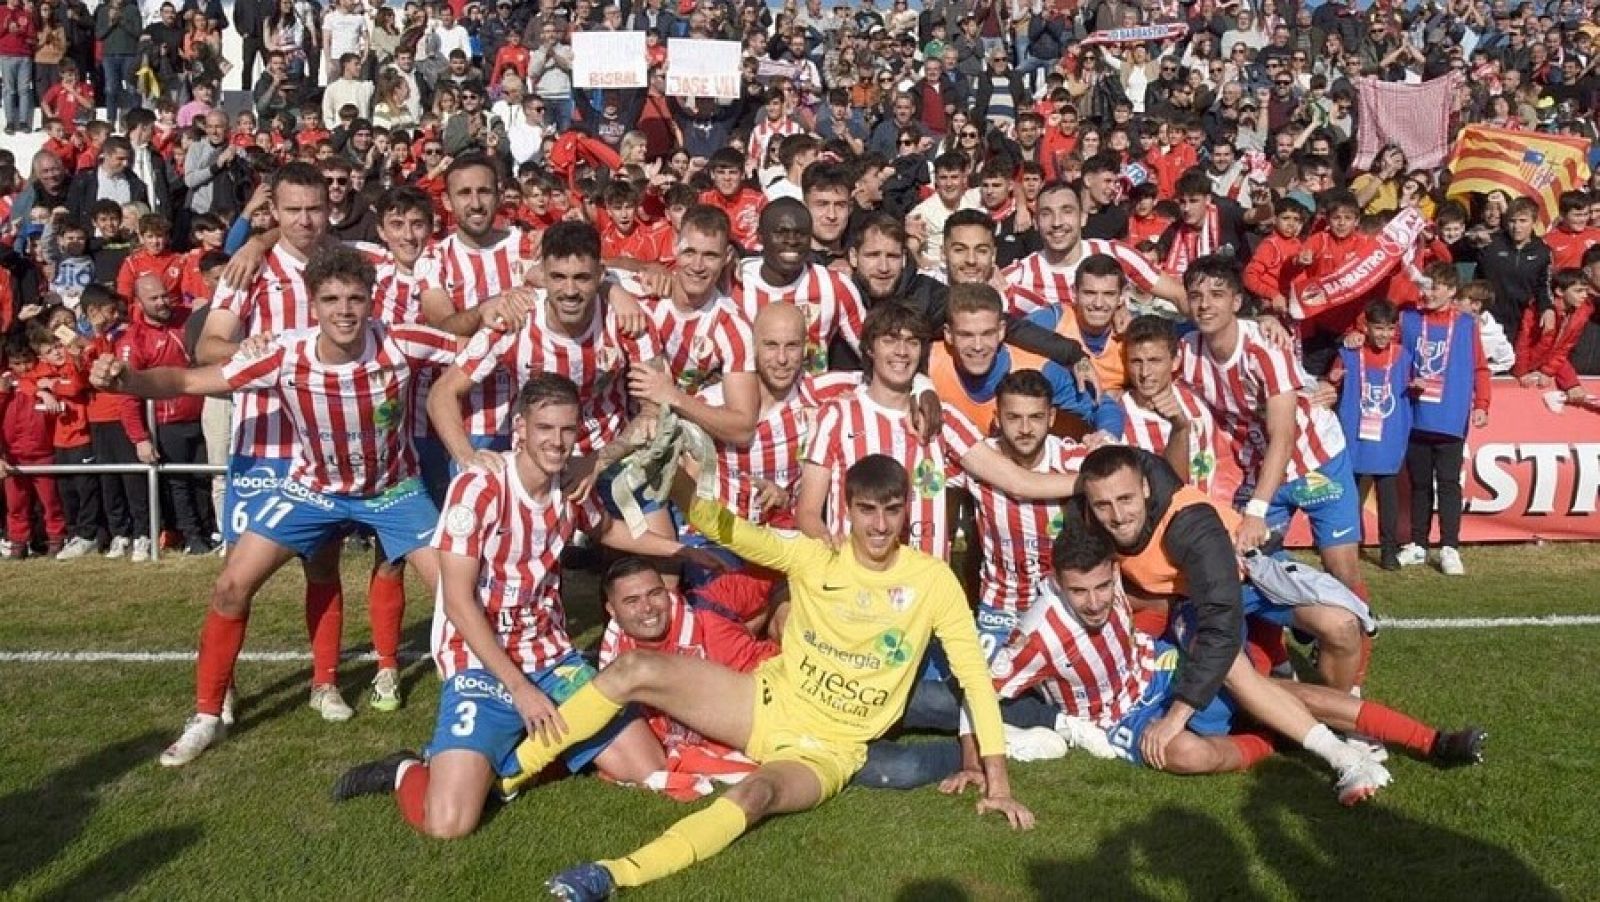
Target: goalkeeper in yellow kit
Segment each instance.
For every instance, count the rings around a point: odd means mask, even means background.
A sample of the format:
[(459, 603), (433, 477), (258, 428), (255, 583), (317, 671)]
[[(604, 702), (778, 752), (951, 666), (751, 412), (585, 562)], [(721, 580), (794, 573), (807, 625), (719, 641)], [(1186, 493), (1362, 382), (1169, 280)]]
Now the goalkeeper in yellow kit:
[(781, 653), (747, 675), (704, 660), (639, 650), (624, 654), (566, 701), (517, 749), (524, 776), (538, 774), (568, 746), (603, 728), (627, 703), (640, 703), (659, 710), (701, 734), (739, 748), (761, 767), (706, 808), (678, 821), (661, 836), (625, 857), (580, 865), (555, 876), (547, 884), (553, 895), (566, 900), (604, 899), (620, 886), (640, 886), (714, 855), (766, 816), (811, 809), (838, 792), (865, 761), (867, 743), (882, 736), (901, 716), (931, 637), (938, 638), (963, 689), (982, 758), (982, 773), (964, 773), (945, 781), (949, 791), (974, 783), (984, 788), (977, 813), (1002, 812), (1014, 828), (1031, 828), (1033, 813), (1009, 795), (1000, 712), (963, 591), (945, 562), (901, 545), (910, 485), (906, 470), (890, 456), (869, 455), (847, 470), (844, 489), (851, 531), (843, 547), (750, 524), (711, 500), (694, 497), (694, 481), (681, 472), (673, 496), (702, 534), (748, 561), (787, 573), (792, 600)]

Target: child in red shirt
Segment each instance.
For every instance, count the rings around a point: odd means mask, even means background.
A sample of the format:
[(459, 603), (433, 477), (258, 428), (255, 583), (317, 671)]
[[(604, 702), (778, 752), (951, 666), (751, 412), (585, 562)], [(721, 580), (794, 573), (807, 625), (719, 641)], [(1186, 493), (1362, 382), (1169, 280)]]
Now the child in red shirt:
[[(54, 463), (55, 419), (62, 407), (51, 391), (58, 381), (55, 368), (42, 361), (40, 349), (53, 347), (56, 356), (65, 356), (42, 322), (34, 321), (23, 335), (14, 335), (7, 347), (10, 367), (0, 386), (0, 460), (9, 465), (46, 465)], [(48, 555), (60, 554), (66, 539), (67, 524), (54, 477), (10, 473), (5, 477), (4, 491), (7, 505), (5, 557), (16, 559), (27, 557), (32, 537), (32, 509), (36, 502), (43, 511)]]
[(1302, 257), (1302, 244), (1301, 235), (1306, 221), (1306, 209), (1298, 202), (1286, 197), (1280, 197), (1274, 203), (1274, 232), (1257, 247), (1243, 273), (1243, 284), (1246, 290), (1262, 300), (1273, 310), (1280, 313), (1287, 312), (1292, 280), (1299, 270)]
[(41, 100), (41, 106), (47, 116), (58, 119), (63, 123), (76, 125), (87, 122), (95, 107), (94, 91), (88, 81), (81, 81), (76, 66), (70, 62), (63, 62), (59, 69), (59, 81), (45, 92)]
[(126, 298), (134, 297), (134, 286), (139, 276), (152, 275), (159, 277), (173, 297), (181, 297), (184, 261), (180, 255), (170, 249), (169, 243), (171, 227), (170, 222), (162, 214), (150, 213), (140, 217), (138, 225), (140, 247), (125, 259), (118, 273), (116, 286), (119, 294)]
[(640, 191), (629, 182), (619, 178), (608, 183), (600, 196), (608, 215), (609, 224), (602, 233), (602, 260), (606, 266), (638, 271), (650, 267), (670, 265), (674, 257), (675, 237), (671, 226), (662, 221), (646, 224), (639, 219)]
[(506, 35), (506, 42), (498, 51), (493, 61), (490, 84), (498, 86), (502, 84), (503, 74), (507, 71), (513, 71), (521, 78), (526, 80), (530, 56), (529, 50), (522, 45), (521, 32), (512, 28)]
[(1569, 358), (1593, 313), (1588, 284), (1581, 269), (1567, 268), (1556, 272), (1552, 280), (1556, 321), (1553, 330), (1541, 331), (1539, 327), (1539, 313), (1532, 305), (1526, 309), (1517, 335), (1512, 375), (1525, 387), (1542, 388), (1554, 384), (1555, 390), (1545, 394), (1546, 405), (1559, 413), (1566, 403), (1588, 404), (1591, 400), (1585, 391)]
[(743, 158), (735, 148), (723, 148), (713, 154), (708, 164), (713, 187), (702, 192), (699, 198), (700, 202), (722, 209), (729, 217), (734, 242), (746, 253), (760, 252), (760, 240), (758, 236), (759, 218), (766, 201), (764, 193), (745, 184), (743, 177)]

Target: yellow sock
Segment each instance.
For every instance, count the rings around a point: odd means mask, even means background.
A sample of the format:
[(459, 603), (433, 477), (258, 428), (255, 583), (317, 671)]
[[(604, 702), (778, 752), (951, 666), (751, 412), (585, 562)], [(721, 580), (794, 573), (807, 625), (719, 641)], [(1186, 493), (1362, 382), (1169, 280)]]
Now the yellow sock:
[(618, 887), (635, 887), (662, 878), (708, 858), (723, 850), (747, 829), (747, 817), (741, 808), (725, 798), (719, 798), (706, 808), (679, 820), (658, 838), (624, 858), (598, 862), (610, 872)]
[(592, 682), (581, 687), (558, 708), (567, 728), (561, 740), (551, 743), (544, 742), (536, 735), (530, 735), (517, 747), (516, 756), (522, 769), (519, 775), (506, 781), (511, 786), (518, 786), (542, 771), (567, 749), (599, 732), (619, 713), (622, 705), (606, 697)]

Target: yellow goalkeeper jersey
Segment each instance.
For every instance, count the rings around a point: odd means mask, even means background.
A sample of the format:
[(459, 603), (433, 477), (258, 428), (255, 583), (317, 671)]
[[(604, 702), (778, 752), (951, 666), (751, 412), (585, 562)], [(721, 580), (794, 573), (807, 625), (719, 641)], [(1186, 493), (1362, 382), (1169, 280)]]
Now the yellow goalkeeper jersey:
[(796, 533), (780, 532), (745, 521), (717, 503), (701, 498), (691, 508), (689, 520), (704, 535), (747, 560), (787, 574), (792, 605), (782, 635), (781, 670), (811, 735), (844, 743), (864, 743), (881, 737), (902, 715), (932, 636), (940, 639), (953, 674), (963, 688), (981, 755), (1004, 755), (1004, 740), (998, 703), (980, 647), (976, 627), (961, 586), (945, 562), (902, 545), (891, 568), (882, 572), (860, 566), (848, 544), (836, 553), (825, 544)]

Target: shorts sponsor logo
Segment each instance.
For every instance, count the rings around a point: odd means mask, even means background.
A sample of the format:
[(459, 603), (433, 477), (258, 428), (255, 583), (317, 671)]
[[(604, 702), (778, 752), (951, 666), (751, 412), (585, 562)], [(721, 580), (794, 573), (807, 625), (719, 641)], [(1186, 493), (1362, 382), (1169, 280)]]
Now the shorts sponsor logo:
[(258, 465), (243, 473), (231, 476), (229, 483), (237, 498), (243, 500), (252, 498), (261, 494), (277, 490), (280, 480), (275, 471), (267, 465)]
[(484, 698), (491, 698), (507, 705), (515, 705), (512, 696), (497, 679), (470, 673), (462, 673), (452, 677), (451, 688), (456, 694)]
[(289, 500), (310, 505), (324, 511), (333, 511), (336, 506), (334, 501), (326, 496), (298, 482), (286, 479), (279, 485), (279, 494)]

